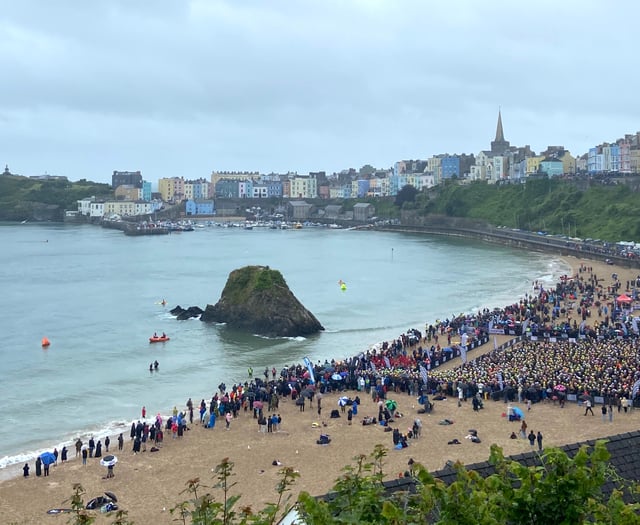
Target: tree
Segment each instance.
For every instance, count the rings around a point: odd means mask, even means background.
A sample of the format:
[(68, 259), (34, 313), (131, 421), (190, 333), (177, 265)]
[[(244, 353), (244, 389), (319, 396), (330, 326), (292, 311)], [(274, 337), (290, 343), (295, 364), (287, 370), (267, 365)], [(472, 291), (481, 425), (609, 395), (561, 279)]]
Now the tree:
[(414, 202), (416, 197), (419, 192), (414, 186), (407, 184), (397, 193), (395, 201), (395, 205), (401, 208), (405, 202)]

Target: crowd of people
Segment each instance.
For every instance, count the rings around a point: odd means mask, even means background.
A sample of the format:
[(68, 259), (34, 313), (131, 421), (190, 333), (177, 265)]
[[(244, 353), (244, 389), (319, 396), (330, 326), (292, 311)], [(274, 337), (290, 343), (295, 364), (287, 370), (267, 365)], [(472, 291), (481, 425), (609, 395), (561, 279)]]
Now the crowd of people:
[[(263, 374), (254, 374), (252, 368), (247, 369), (248, 381), (230, 386), (222, 382), (208, 404), (203, 398), (197, 408), (189, 397), (184, 412), (175, 408), (165, 422), (160, 414), (148, 422), (144, 406), (141, 419), (131, 425), (132, 453), (145, 452), (147, 443), (162, 444), (165, 430), (175, 439), (182, 438), (194, 419), (211, 430), (222, 417), (226, 430), (243, 413), (256, 421), (258, 431), (267, 434), (281, 430), (282, 420), (278, 408), (281, 398), (290, 398), (303, 412), (307, 402), (312, 406), (315, 398), (318, 418), (322, 417), (322, 394), (335, 391), (367, 392), (375, 402), (382, 403), (390, 392), (416, 396), (422, 405), (430, 407), (429, 398), (458, 397), (460, 403), (470, 398), (478, 411), (486, 399), (534, 403), (550, 399), (562, 406), (568, 395), (583, 396), (591, 402), (595, 396), (602, 396), (608, 405), (626, 409), (632, 405), (640, 387), (640, 340), (637, 333), (637, 322), (626, 307), (615, 300), (623, 285), (613, 274), (613, 284), (605, 287), (589, 266), (582, 265), (576, 276), (563, 278), (549, 290), (537, 282), (532, 283), (533, 292), (507, 307), (456, 316), (425, 325), (424, 331), (413, 328), (392, 340), (381, 343), (342, 361), (333, 359), (313, 364), (307, 361), (279, 369), (265, 367)], [(468, 361), (467, 352), (489, 341), (497, 332), (521, 338), (520, 342)], [(103, 444), (91, 438), (86, 446), (78, 439), (75, 453), (86, 463), (88, 458), (101, 457)], [(456, 357), (462, 357), (462, 364), (454, 369), (443, 370), (439, 366)], [(381, 403), (377, 421), (388, 421), (392, 415)], [(357, 412), (357, 404), (349, 409), (349, 424)], [(119, 452), (124, 448), (123, 433), (117, 437)], [(362, 421), (364, 425), (377, 420), (367, 414)], [(402, 444), (404, 436), (394, 435), (394, 445)], [(109, 453), (110, 437), (104, 437), (104, 449)], [(414, 428), (409, 437), (417, 438), (420, 429)], [(28, 475), (28, 463), (23, 470)]]

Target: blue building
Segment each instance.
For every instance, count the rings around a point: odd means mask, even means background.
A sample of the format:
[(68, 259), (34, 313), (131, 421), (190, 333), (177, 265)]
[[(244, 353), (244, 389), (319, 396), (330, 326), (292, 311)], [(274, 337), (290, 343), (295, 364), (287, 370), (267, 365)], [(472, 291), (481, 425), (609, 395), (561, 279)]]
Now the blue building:
[(455, 176), (460, 178), (461, 172), (460, 158), (456, 155), (452, 156), (443, 156), (441, 160), (441, 167), (442, 179), (449, 179)]
[(151, 182), (147, 181), (143, 181), (142, 183), (141, 194), (141, 199), (146, 202), (147, 202), (151, 201), (152, 195), (152, 186)]
[(367, 179), (358, 179), (357, 182), (357, 198), (362, 198), (366, 197), (369, 191), (370, 185), (370, 181)]
[(540, 172), (547, 174), (548, 177), (559, 176), (563, 175), (563, 163), (558, 158), (548, 157), (540, 162), (540, 166), (539, 168)]
[(189, 199), (186, 203), (186, 216), (207, 215), (215, 215), (215, 205), (213, 200)]
[(279, 181), (265, 181), (264, 184), (266, 184), (268, 197), (276, 197), (281, 198), (283, 194), (283, 187), (282, 182), (278, 180)]

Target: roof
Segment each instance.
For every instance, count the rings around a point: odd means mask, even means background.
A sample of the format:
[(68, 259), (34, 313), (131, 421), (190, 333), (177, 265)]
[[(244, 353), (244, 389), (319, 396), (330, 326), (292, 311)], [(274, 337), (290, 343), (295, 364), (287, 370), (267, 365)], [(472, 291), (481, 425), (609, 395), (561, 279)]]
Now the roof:
[[(640, 481), (640, 456), (637, 452), (640, 448), (640, 431), (635, 431), (602, 438), (607, 441), (605, 445), (611, 456), (609, 462), (615, 469), (617, 473), (623, 480), (632, 481)], [(518, 454), (507, 458), (518, 462), (528, 467), (541, 465), (540, 456), (535, 450), (530, 452)], [(486, 461), (464, 466), (468, 470), (473, 470), (485, 478), (495, 473), (495, 466)], [(447, 484), (453, 483), (457, 478), (456, 470), (447, 465), (444, 469), (431, 473), (434, 477), (441, 480)], [(583, 445), (593, 447), (597, 440), (591, 440), (558, 447), (572, 459)], [(602, 488), (603, 495), (608, 498), (616, 486), (615, 481), (607, 481)], [(622, 497), (626, 503), (639, 502), (639, 498), (632, 495), (625, 491)]]
[(354, 205), (354, 208), (364, 208), (372, 206), (370, 203), (358, 203)]

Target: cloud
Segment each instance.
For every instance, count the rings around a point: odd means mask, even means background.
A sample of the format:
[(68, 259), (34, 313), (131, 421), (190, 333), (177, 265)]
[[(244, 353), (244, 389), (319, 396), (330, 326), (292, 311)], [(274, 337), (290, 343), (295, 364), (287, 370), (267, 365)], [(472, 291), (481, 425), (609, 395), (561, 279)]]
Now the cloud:
[(560, 143), (580, 154), (591, 145), (635, 131), (638, 120), (635, 93), (633, 24), (640, 10), (633, 1), (622, 0), (605, 9), (597, 1), (523, 2), (457, 0), (452, 2), (364, 0), (269, 1), (194, 0), (190, 2), (103, 0), (88, 2), (63, 1), (48, 3), (27, 0), (6, 5), (0, 27), (4, 36), (0, 51), (4, 83), (0, 106), (2, 158), (16, 172), (32, 174), (48, 171), (75, 179), (88, 176), (107, 181), (113, 169), (141, 169), (148, 180), (176, 174), (191, 178), (206, 176), (214, 169), (247, 169), (263, 171), (339, 170), (368, 163), (384, 168), (403, 158), (425, 158), (435, 153), (474, 152), (487, 148), (493, 137), (498, 106), (502, 107), (506, 138), (516, 145), (530, 144), (536, 150)]

